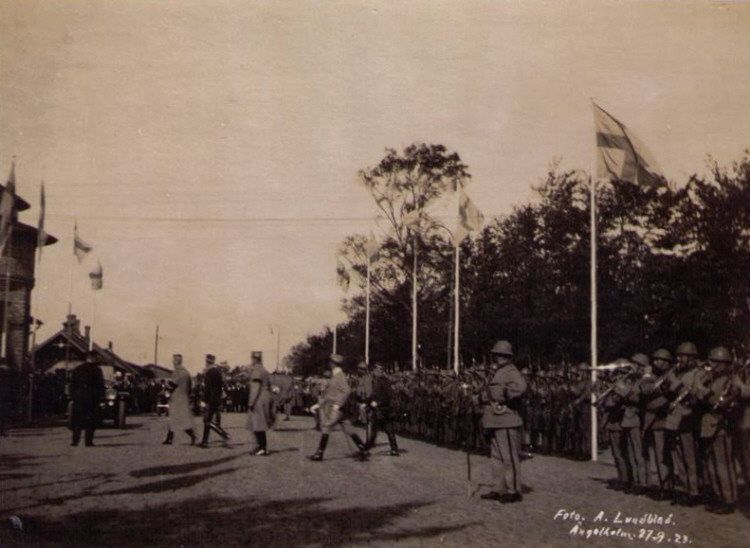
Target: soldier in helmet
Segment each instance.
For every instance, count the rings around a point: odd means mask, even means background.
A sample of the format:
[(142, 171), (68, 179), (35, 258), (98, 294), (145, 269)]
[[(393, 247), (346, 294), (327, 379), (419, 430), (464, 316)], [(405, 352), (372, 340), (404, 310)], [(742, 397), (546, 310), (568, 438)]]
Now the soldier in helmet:
[(480, 497), (484, 499), (496, 500), (503, 503), (513, 503), (522, 501), (521, 462), (519, 452), (522, 421), (519, 411), (520, 400), (527, 388), (526, 381), (512, 361), (513, 353), (511, 344), (507, 341), (497, 341), (492, 350), (492, 375), (489, 383), (484, 385), (478, 394), (480, 403), (484, 405), (482, 424), (491, 439), (491, 459), (493, 470), (494, 490)]
[(672, 364), (672, 356), (668, 349), (661, 348), (654, 352), (651, 357), (653, 375), (645, 376), (641, 384), (644, 410), (643, 423), (645, 453), (648, 460), (653, 451), (657, 482), (656, 490), (652, 496), (660, 500), (670, 496), (669, 471), (669, 458), (665, 449), (665, 429), (669, 403), (662, 388)]
[(621, 397), (624, 411), (621, 423), (626, 446), (626, 455), (632, 475), (632, 486), (631, 491), (636, 494), (645, 494), (648, 484), (646, 462), (643, 454), (640, 412), (641, 382), (644, 374), (650, 374), (650, 365), (648, 356), (642, 353), (637, 353), (631, 357), (630, 362), (633, 367), (617, 386), (614, 392)]
[(729, 433), (729, 423), (725, 416), (729, 409), (725, 407), (726, 397), (732, 388), (731, 369), (733, 357), (726, 347), (716, 347), (709, 352), (708, 361), (709, 376), (695, 386), (694, 393), (698, 402), (702, 402), (706, 412), (701, 416), (700, 431), (701, 444), (707, 451), (705, 464), (714, 503), (708, 506), (708, 510), (720, 514), (728, 514), (734, 511), (737, 500), (737, 480), (734, 465), (732, 442)]
[(700, 501), (699, 496), (697, 458), (697, 449), (695, 437), (697, 411), (693, 408), (695, 403), (690, 394), (699, 374), (697, 347), (691, 342), (683, 342), (676, 349), (677, 365), (668, 374), (665, 382), (667, 393), (671, 400), (665, 424), (667, 446), (670, 453), (671, 473), (674, 485), (675, 502), (695, 507)]

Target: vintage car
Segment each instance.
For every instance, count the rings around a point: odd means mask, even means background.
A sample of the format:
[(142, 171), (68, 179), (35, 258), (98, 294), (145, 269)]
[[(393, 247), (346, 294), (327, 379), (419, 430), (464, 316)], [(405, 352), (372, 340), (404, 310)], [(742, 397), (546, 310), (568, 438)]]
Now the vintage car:
[(115, 385), (105, 388), (105, 395), (103, 400), (100, 404), (100, 417), (103, 423), (108, 421), (112, 423), (115, 428), (125, 428), (129, 394), (123, 391), (119, 391)]

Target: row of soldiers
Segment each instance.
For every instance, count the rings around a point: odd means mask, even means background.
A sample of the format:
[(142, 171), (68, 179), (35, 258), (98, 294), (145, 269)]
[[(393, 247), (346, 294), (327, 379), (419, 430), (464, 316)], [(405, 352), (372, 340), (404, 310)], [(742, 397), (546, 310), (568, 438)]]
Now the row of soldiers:
[(650, 356), (642, 353), (635, 354), (630, 360), (619, 360), (611, 365), (612, 372), (597, 387), (597, 406), (602, 410), (604, 424), (617, 470), (616, 487), (635, 494), (650, 494), (656, 498), (671, 498), (674, 503), (692, 506), (704, 503), (710, 511), (721, 514), (733, 512), (738, 498), (738, 477), (735, 456), (739, 461), (746, 487), (750, 485), (750, 381), (747, 367), (737, 362), (726, 347), (717, 347), (709, 351), (706, 361), (700, 360), (696, 346), (689, 341), (678, 345), (675, 360), (667, 349), (659, 349)]
[[(689, 342), (679, 345), (675, 359), (667, 349), (659, 349), (650, 356), (640, 353), (601, 368), (600, 378), (593, 390), (598, 394), (596, 408), (600, 444), (611, 448), (618, 475), (612, 486), (636, 494), (647, 494), (658, 499), (671, 499), (675, 504), (694, 505), (705, 503), (708, 509), (717, 513), (733, 512), (738, 496), (738, 469), (742, 474), (746, 488), (750, 488), (750, 373), (747, 366), (740, 366), (725, 347), (713, 348), (704, 362), (700, 360), (695, 345)], [(445, 371), (392, 372), (394, 425), (397, 433), (435, 443), (485, 451), (488, 446), (481, 424), (481, 411), (471, 397), (487, 379), (485, 368), (475, 367), (457, 376)], [(524, 419), (523, 443), (527, 454), (531, 451), (587, 459), (591, 453), (591, 368), (585, 363), (574, 368), (552, 367), (532, 374), (525, 368), (520, 370), (529, 383), (520, 412)]]
[[(486, 381), (489, 372), (483, 365), (469, 369), (458, 376), (446, 371), (427, 370), (391, 374), (394, 388), (395, 425), (399, 434), (446, 446), (467, 447), (472, 450), (485, 451), (487, 444), (481, 424), (482, 410), (471, 397)], [(590, 371), (585, 364), (581, 368), (555, 367), (532, 374), (527, 367), (520, 370), (529, 385), (521, 403), (521, 413), (525, 424), (522, 434), (525, 457), (532, 452), (538, 453), (564, 455), (579, 459), (590, 458), (591, 403)]]

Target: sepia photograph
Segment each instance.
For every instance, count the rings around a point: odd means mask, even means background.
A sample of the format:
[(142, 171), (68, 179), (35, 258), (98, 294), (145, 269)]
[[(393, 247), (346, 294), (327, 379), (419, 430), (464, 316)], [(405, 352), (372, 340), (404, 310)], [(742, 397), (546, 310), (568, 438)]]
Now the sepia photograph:
[(589, 548), (672, 546), (735, 548), (750, 546), (750, 0), (0, 0), (0, 548), (466, 547)]

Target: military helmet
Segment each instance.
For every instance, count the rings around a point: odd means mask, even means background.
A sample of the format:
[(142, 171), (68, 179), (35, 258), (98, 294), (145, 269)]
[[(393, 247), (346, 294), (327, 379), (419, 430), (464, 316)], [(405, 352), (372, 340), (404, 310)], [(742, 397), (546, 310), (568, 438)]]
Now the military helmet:
[(709, 361), (718, 362), (729, 363), (733, 361), (733, 358), (729, 350), (726, 347), (721, 346), (713, 348), (709, 353), (708, 358)]
[(649, 367), (650, 365), (649, 357), (643, 353), (636, 353), (631, 357), (630, 361), (633, 363), (643, 367)]
[(653, 361), (658, 359), (666, 361), (671, 362), (673, 361), (671, 353), (666, 348), (660, 348), (653, 353), (652, 357)]
[(683, 342), (677, 347), (676, 354), (678, 356), (682, 355), (693, 356), (697, 356), (698, 352), (697, 348), (694, 343), (690, 342)]
[(491, 351), (492, 354), (497, 354), (511, 357), (513, 355), (512, 346), (510, 342), (503, 340), (496, 342)]

